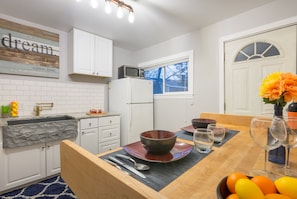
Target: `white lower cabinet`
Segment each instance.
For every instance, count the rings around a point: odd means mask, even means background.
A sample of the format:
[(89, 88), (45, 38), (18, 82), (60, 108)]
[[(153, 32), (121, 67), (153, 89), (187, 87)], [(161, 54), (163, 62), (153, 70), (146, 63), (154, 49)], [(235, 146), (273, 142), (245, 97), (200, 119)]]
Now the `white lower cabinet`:
[(80, 145), (91, 153), (96, 154), (111, 150), (120, 147), (120, 116), (108, 116), (104, 117), (97, 117), (91, 118), (81, 119), (79, 124), (80, 128)]
[(81, 119), (80, 122), (79, 127), (80, 125), (80, 146), (81, 146), (90, 152), (94, 154), (97, 154), (98, 152), (98, 118), (90, 118), (86, 119)]
[(46, 172), (47, 176), (53, 175), (59, 173), (61, 169), (60, 168), (60, 141), (54, 141), (56, 142), (51, 142), (46, 144), (46, 149), (45, 147), (46, 155)]
[(100, 117), (99, 120), (99, 153), (100, 153), (114, 149), (120, 147), (120, 116), (111, 116), (107, 117)]
[[(2, 137), (2, 128), (0, 128), (0, 188), (0, 192), (14, 188), (52, 175), (60, 173), (60, 141), (48, 142), (50, 143), (35, 144), (30, 146), (20, 147), (10, 149), (6, 148), (3, 148)], [(74, 138), (69, 140), (71, 140), (77, 143), (79, 138)]]
[(115, 141), (110, 141), (102, 143), (99, 144), (99, 153), (100, 153), (112, 150), (113, 149), (119, 148), (120, 146), (120, 140), (113, 140)]
[(3, 149), (1, 156), (1, 171), (1, 189), (0, 191), (5, 190), (31, 182), (45, 177), (46, 175), (45, 158), (46, 160), (45, 148), (45, 144), (39, 144), (35, 145), (10, 149)]
[(2, 154), (2, 159), (1, 163), (4, 168), (2, 169), (4, 175), (1, 184), (1, 190), (4, 190), (19, 186), (49, 176), (56, 174), (60, 172), (60, 141), (43, 144), (36, 144), (31, 146), (21, 147), (10, 149), (3, 149)]
[[(37, 144), (29, 146), (13, 148), (11, 149), (3, 148), (2, 133), (2, 128), (0, 128), (0, 192), (6, 191), (44, 178), (50, 176), (60, 173), (60, 141), (55, 141), (47, 143)], [(70, 140), (76, 143), (91, 152), (97, 154), (120, 147), (120, 116), (109, 116), (105, 117), (99, 117), (81, 119), (78, 125), (79, 136)]]

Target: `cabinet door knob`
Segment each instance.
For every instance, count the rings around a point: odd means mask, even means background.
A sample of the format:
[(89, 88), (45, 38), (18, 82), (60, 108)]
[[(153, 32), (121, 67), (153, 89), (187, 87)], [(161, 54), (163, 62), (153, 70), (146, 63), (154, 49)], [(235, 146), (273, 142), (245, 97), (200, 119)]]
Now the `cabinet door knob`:
[(92, 125), (92, 123), (89, 123), (89, 127), (93, 126)]
[(82, 131), (82, 135), (86, 134), (84, 133), (86, 132)]
[(112, 120), (110, 120), (110, 125), (112, 122)]
[(110, 131), (109, 135), (112, 136), (112, 133)]

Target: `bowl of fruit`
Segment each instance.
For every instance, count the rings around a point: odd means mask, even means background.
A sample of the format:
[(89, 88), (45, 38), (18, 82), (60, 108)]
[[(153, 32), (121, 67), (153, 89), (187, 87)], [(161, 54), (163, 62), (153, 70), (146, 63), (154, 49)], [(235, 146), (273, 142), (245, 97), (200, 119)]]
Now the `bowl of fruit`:
[(248, 199), (246, 198), (252, 199), (256, 198), (263, 199), (297, 199), (297, 178), (293, 177), (284, 176), (277, 179), (273, 180), (265, 176), (255, 176), (253, 177), (245, 175), (239, 172), (233, 172), (227, 176), (222, 179), (219, 183), (216, 191), (218, 199)]

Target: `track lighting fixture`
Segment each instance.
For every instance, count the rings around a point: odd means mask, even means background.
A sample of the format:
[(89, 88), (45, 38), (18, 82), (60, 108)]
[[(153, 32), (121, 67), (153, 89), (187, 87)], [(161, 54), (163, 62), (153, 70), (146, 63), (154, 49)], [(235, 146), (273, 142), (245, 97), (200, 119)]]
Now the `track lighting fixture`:
[[(105, 11), (108, 15), (109, 14), (112, 12), (112, 8), (111, 3), (115, 4), (116, 5), (118, 10), (117, 11), (117, 16), (119, 19), (123, 18), (124, 14), (124, 9), (125, 9), (129, 12), (128, 17), (128, 21), (131, 23), (133, 23), (135, 19), (134, 16), (134, 11), (132, 7), (124, 2), (119, 0), (105, 0)], [(98, 6), (98, 0), (90, 0), (90, 4), (92, 8), (97, 8)], [(82, 0), (77, 0), (75, 1), (79, 2)]]

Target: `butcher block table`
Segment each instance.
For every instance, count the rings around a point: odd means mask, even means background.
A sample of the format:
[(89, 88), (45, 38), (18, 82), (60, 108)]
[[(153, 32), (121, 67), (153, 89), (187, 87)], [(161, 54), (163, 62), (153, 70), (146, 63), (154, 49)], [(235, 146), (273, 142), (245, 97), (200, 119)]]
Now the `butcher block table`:
[[(208, 155), (158, 192), (118, 170), (101, 159), (95, 160), (95, 164), (100, 165), (100, 170), (90, 174), (80, 173), (79, 170), (72, 170), (74, 166), (67, 165), (67, 160), (72, 160), (73, 165), (84, 162), (81, 160), (75, 160), (77, 155), (70, 156), (67, 150), (63, 150), (63, 142), (61, 145), (61, 154), (62, 170), (61, 175), (79, 199), (106, 198), (166, 198), (175, 199), (185, 198), (213, 199), (217, 198), (216, 191), (217, 186), (221, 179), (233, 172), (238, 171), (250, 176), (251, 169), (262, 169), (264, 164), (264, 151), (254, 143), (249, 134), (249, 125), (252, 118), (253, 117), (210, 113), (201, 113), (200, 117), (214, 119), (219, 123), (230, 129), (239, 131), (234, 137), (220, 147), (213, 147), (213, 152)], [(297, 151), (295, 147), (291, 151), (291, 168), (297, 169)], [(109, 152), (97, 155), (97, 157), (103, 156), (121, 149), (122, 148)], [(268, 162), (268, 169), (279, 165), (273, 164)], [(183, 140), (178, 138), (179, 140), (193, 145), (193, 141)], [(94, 166), (86, 165), (81, 165), (91, 170)], [(105, 179), (96, 179), (96, 174)], [(109, 181), (113, 183), (113, 186), (108, 185)], [(64, 154), (68, 154), (67, 159)], [(82, 187), (86, 184), (86, 188)]]

